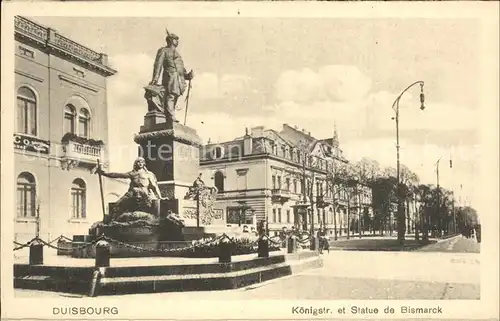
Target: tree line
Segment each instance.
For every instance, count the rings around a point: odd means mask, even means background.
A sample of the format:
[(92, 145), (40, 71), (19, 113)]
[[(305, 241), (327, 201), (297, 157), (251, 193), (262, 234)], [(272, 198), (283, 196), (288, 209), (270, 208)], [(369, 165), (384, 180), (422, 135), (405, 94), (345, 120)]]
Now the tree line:
[[(375, 234), (396, 230), (403, 240), (405, 233), (409, 230), (414, 230), (416, 239), (428, 240), (429, 237), (438, 237), (452, 233), (466, 231), (474, 228), (479, 224), (476, 210), (468, 206), (455, 208), (453, 190), (431, 184), (421, 184), (417, 174), (404, 165), (400, 165), (400, 184), (398, 189), (396, 169), (390, 167), (382, 168), (377, 161), (367, 158), (363, 158), (355, 163), (336, 161), (328, 171), (326, 179), (327, 190), (333, 191), (333, 210), (335, 214), (340, 205), (341, 193), (347, 196), (347, 210), (348, 234), (369, 232)], [(357, 204), (361, 204), (360, 199), (364, 188), (368, 188), (372, 191), (371, 204), (373, 215), (369, 215), (366, 211), (357, 216), (350, 215), (350, 200), (355, 200)], [(314, 186), (314, 170), (307, 174), (307, 169), (304, 165), (302, 175), (304, 185)], [(398, 190), (400, 194), (402, 211), (405, 218), (395, 215), (392, 222), (391, 212), (396, 212), (397, 197)], [(320, 197), (316, 198), (317, 206), (321, 207), (321, 200), (328, 191), (321, 191)], [(312, 189), (308, 189), (308, 198), (312, 206), (313, 200), (313, 194)], [(334, 215), (335, 239), (337, 236), (337, 215)], [(318, 211), (317, 222), (323, 223)], [(409, 212), (416, 213), (410, 217)]]

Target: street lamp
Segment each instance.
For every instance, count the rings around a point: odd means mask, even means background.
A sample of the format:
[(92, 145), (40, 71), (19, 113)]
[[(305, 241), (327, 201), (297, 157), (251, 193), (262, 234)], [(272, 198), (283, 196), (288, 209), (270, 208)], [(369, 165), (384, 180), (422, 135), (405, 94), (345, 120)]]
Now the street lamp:
[(424, 111), (425, 107), (424, 104), (425, 98), (423, 90), (424, 82), (422, 81), (416, 81), (404, 89), (396, 99), (392, 106), (396, 116), (391, 118), (396, 121), (396, 139), (397, 161), (397, 185), (396, 189), (397, 195), (397, 213), (398, 235), (398, 241), (402, 243), (404, 242), (404, 231), (405, 225), (404, 218), (404, 214), (402, 210), (402, 205), (400, 183), (400, 156), (399, 133), (399, 103), (402, 96), (408, 90), (415, 85), (420, 84), (421, 89), (420, 98), (421, 105), (420, 109)]

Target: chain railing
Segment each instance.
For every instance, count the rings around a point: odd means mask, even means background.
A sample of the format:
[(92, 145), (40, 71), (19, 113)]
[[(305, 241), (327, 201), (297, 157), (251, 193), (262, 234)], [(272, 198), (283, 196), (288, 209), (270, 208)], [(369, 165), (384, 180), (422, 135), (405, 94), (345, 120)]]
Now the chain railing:
[[(201, 248), (215, 244), (225, 238), (234, 243), (235, 243), (234, 238), (231, 238), (225, 234), (222, 235), (198, 244), (194, 244), (184, 247), (168, 249), (149, 249), (119, 241), (104, 235), (100, 236), (91, 242), (87, 242), (79, 246), (70, 248), (73, 250), (82, 250), (96, 243), (101, 240), (134, 250), (139, 251), (153, 253), (173, 253), (182, 251), (193, 250), (193, 251), (197, 248)], [(12, 250), (16, 251), (31, 246), (36, 241), (50, 248), (58, 250), (68, 250), (68, 248), (63, 248), (52, 245), (55, 241), (67, 240), (70, 244), (74, 241), (62, 235), (49, 242), (45, 241), (38, 237), (36, 237), (24, 244), (14, 241), (14, 244), (19, 245)], [(257, 244), (256, 241), (245, 244), (249, 246), (253, 246)]]
[[(230, 237), (225, 233), (217, 237), (212, 238), (197, 244), (193, 243), (190, 245), (183, 247), (167, 249), (150, 249), (123, 242), (104, 235), (102, 235), (90, 242), (86, 242), (79, 246), (74, 246), (69, 249), (53, 245), (55, 242), (59, 243), (60, 241), (68, 243), (75, 243), (74, 241), (62, 235), (48, 242), (38, 237), (36, 237), (24, 244), (14, 241), (15, 247), (12, 251), (17, 251), (30, 246), (35, 242), (41, 243), (44, 246), (57, 250), (65, 251), (70, 250), (74, 251), (83, 250), (88, 247), (93, 245), (102, 240), (104, 240), (110, 243), (136, 251), (158, 254), (163, 253), (175, 253), (192, 250), (201, 249), (207, 246), (216, 245), (221, 241), (225, 239), (234, 244), (237, 243), (236, 239)], [(286, 239), (286, 236), (272, 236), (274, 237), (263, 236), (272, 244), (281, 246)], [(301, 244), (307, 243), (310, 239), (310, 237), (306, 232), (300, 236), (307, 235), (305, 238), (301, 237), (302, 238), (297, 237), (297, 242)], [(244, 246), (253, 247), (258, 246), (258, 239), (244, 244)]]

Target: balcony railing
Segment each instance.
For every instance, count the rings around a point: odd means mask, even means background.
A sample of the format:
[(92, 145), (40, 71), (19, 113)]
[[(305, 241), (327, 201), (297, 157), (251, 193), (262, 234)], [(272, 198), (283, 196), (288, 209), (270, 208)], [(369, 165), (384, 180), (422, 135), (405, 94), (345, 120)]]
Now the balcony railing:
[(317, 202), (319, 207), (326, 207), (333, 204), (333, 198), (330, 196), (317, 196)]
[(282, 200), (287, 200), (291, 198), (292, 194), (289, 190), (283, 189), (278, 189), (274, 188), (276, 189), (272, 189), (272, 197), (274, 198), (278, 198)]
[(105, 54), (99, 53), (72, 40), (63, 36), (54, 30), (41, 25), (22, 16), (16, 16), (14, 20), (15, 31), (27, 36), (31, 37), (57, 48), (62, 49), (78, 57), (103, 65), (107, 66), (107, 57)]
[(83, 162), (93, 163), (97, 163), (97, 159), (102, 159), (103, 153), (103, 148), (100, 146), (93, 146), (85, 144), (78, 143), (73, 141), (69, 141), (63, 145), (64, 147), (65, 157)]

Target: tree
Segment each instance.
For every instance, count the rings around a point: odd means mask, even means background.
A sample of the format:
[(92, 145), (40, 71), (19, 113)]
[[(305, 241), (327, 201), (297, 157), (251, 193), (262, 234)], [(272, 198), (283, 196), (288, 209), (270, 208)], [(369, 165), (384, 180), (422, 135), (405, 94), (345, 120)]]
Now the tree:
[(334, 240), (337, 240), (338, 237), (337, 232), (337, 210), (339, 209), (341, 196), (343, 191), (346, 191), (346, 181), (348, 166), (346, 163), (339, 161), (333, 160), (332, 165), (329, 167), (326, 178), (326, 183), (332, 192), (333, 200), (333, 210), (334, 232)]
[[(297, 175), (301, 182), (303, 202), (307, 203), (309, 200), (309, 204), (311, 223), (310, 233), (313, 238), (315, 233), (314, 222), (314, 208), (315, 202), (313, 190), (316, 182), (316, 169), (320, 160), (312, 154), (316, 141), (310, 142), (306, 140), (300, 140), (296, 146), (298, 154), (300, 158), (300, 168), (294, 173)], [(311, 249), (316, 249), (316, 243), (311, 241)], [(318, 217), (318, 221), (320, 221), (319, 214), (319, 210), (317, 210)]]
[(381, 235), (383, 235), (383, 231), (387, 229), (387, 223), (389, 223), (389, 229), (392, 234), (392, 222), (387, 222), (390, 217), (391, 205), (396, 201), (396, 169), (389, 167), (382, 170), (380, 175), (373, 180), (372, 187), (372, 197), (373, 207), (375, 214), (375, 225), (378, 225)]
[[(358, 206), (361, 206), (361, 202), (360, 198), (362, 194), (363, 190), (363, 186), (369, 188), (373, 190), (373, 186), (375, 181), (380, 175), (380, 167), (378, 163), (374, 160), (364, 157), (353, 165), (352, 171), (358, 182), (354, 190), (354, 192), (358, 198)], [(370, 206), (373, 210), (373, 195), (370, 202)], [(369, 218), (368, 213), (365, 216), (365, 223), (367, 218)], [(359, 233), (361, 233), (361, 226), (359, 229)], [(360, 216), (358, 218), (360, 223), (361, 221)], [(361, 207), (359, 213), (361, 216)]]
[(420, 203), (420, 207), (419, 211), (420, 215), (420, 220), (423, 240), (428, 242), (428, 237), (430, 221), (432, 206), (432, 189), (430, 185), (426, 184), (420, 184), (417, 189), (418, 197)]
[(410, 225), (411, 221), (409, 216), (410, 208), (410, 202), (414, 201), (415, 193), (414, 195), (415, 190), (414, 187), (418, 185), (419, 179), (417, 175), (413, 172), (405, 165), (401, 165), (400, 170), (400, 186), (401, 198), (404, 203), (404, 209), (406, 214), (405, 216), (408, 222), (408, 225), (400, 224), (404, 228), (403, 232), (410, 231), (411, 227)]
[(479, 221), (477, 211), (473, 208), (469, 206), (459, 207), (456, 212), (457, 218), (457, 222), (460, 230), (463, 235), (469, 236), (471, 229), (475, 228), (479, 225)]

